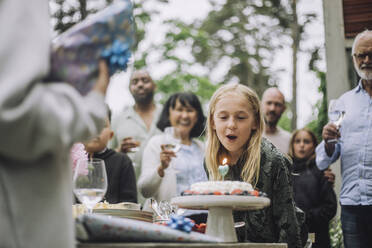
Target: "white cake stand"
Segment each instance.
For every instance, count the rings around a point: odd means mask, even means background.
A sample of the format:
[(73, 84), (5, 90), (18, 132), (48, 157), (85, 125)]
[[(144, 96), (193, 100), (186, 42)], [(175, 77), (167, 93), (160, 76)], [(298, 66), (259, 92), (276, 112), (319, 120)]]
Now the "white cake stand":
[(237, 238), (234, 226), (234, 222), (232, 212), (233, 210), (240, 211), (255, 210), (263, 208), (270, 205), (270, 199), (264, 197), (233, 195), (191, 195), (189, 196), (180, 196), (171, 199), (171, 203), (176, 205), (181, 208), (189, 209), (202, 210), (209, 209), (208, 213), (206, 234), (223, 239), (226, 242), (237, 242)]

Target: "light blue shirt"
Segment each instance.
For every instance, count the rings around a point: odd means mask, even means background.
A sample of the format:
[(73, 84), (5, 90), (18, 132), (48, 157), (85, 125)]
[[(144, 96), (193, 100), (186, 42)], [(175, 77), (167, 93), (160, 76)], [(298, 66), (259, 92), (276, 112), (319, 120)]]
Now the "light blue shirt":
[(181, 149), (176, 153), (177, 157), (172, 159), (171, 163), (176, 172), (177, 188), (177, 195), (180, 195), (182, 191), (189, 190), (193, 183), (204, 181), (208, 181), (208, 179), (203, 166), (204, 156), (202, 149), (200, 149), (199, 145), (193, 141), (190, 146), (186, 145), (181, 145)]
[(364, 90), (360, 81), (357, 87), (344, 94), (338, 99), (343, 103), (346, 113), (340, 129), (341, 136), (340, 140), (337, 144), (334, 152), (331, 157), (326, 154), (324, 140), (316, 147), (316, 162), (319, 169), (323, 170), (327, 168), (340, 157), (341, 161), (342, 187), (341, 186), (340, 201), (341, 205), (372, 205), (372, 99), (366, 91)]

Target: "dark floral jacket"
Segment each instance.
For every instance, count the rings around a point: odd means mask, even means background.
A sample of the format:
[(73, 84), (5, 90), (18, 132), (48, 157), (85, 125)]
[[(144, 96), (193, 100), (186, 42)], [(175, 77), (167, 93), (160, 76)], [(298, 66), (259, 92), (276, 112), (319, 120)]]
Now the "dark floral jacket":
[[(287, 243), (289, 248), (302, 247), (300, 236), (300, 227), (297, 221), (290, 175), (289, 170), (291, 167), (291, 161), (286, 157), (266, 139), (263, 138), (261, 146), (261, 164), (258, 182), (255, 189), (266, 193), (271, 202), (270, 206), (261, 210), (245, 211), (234, 211), (234, 222), (243, 221), (247, 224), (243, 228), (237, 229), (238, 240), (241, 242), (258, 242)], [(240, 175), (243, 165), (243, 159), (240, 159), (237, 163), (230, 168), (225, 180), (243, 181)]]

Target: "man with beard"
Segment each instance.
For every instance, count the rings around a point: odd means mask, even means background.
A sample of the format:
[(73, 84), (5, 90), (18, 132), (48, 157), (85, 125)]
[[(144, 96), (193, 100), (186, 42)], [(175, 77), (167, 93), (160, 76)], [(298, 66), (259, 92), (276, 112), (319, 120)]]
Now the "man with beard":
[(265, 90), (262, 96), (262, 109), (264, 116), (265, 123), (265, 127), (263, 136), (270, 140), (279, 150), (285, 154), (289, 153), (288, 152), (291, 134), (278, 126), (277, 125), (278, 122), (286, 108), (285, 103), (284, 95), (280, 92), (278, 88), (272, 87)]
[[(146, 144), (149, 138), (161, 131), (156, 127), (156, 123), (161, 111), (161, 106), (156, 105), (153, 98), (156, 86), (149, 74), (146, 70), (137, 70), (131, 75), (129, 89), (135, 101), (134, 106), (126, 106), (123, 111), (113, 116), (112, 121), (112, 129), (115, 134), (109, 147), (115, 148), (119, 152), (127, 153), (127, 154), (132, 160), (137, 180), (140, 174), (141, 167), (142, 151)], [(143, 204), (145, 199), (138, 191), (138, 202)]]
[[(353, 44), (352, 51), (354, 66), (361, 79), (357, 87), (345, 93), (337, 100), (343, 108), (338, 110), (345, 111), (345, 118), (340, 126), (330, 123), (324, 126), (322, 134), (323, 140), (317, 147), (316, 152), (316, 162), (319, 169), (325, 169), (340, 157), (341, 161), (342, 186), (340, 195), (341, 211), (341, 219), (345, 248), (372, 247), (372, 147), (371, 143), (372, 139), (372, 43), (372, 31), (366, 30), (356, 36)], [(330, 142), (334, 139), (338, 139), (338, 143)]]
[[(284, 95), (282, 93), (277, 87), (272, 87), (265, 90), (262, 97), (262, 111), (264, 115), (265, 125), (263, 136), (269, 140), (284, 154), (288, 154), (291, 135), (292, 134), (277, 126), (277, 124), (286, 108)], [(330, 183), (334, 184), (335, 180), (335, 175), (329, 167), (328, 169), (324, 170), (324, 175)]]

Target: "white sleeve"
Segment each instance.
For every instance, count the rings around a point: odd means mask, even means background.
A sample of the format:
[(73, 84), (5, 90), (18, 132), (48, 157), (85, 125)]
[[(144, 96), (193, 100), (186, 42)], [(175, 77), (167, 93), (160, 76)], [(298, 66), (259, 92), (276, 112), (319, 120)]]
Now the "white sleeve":
[(78, 141), (84, 141), (96, 134), (103, 128), (106, 111), (104, 104), (104, 96), (96, 92), (92, 92), (84, 97), (80, 96), (78, 92), (70, 86), (62, 83), (48, 84), (38, 82), (30, 83), (26, 89), (12, 87), (4, 82), (0, 83), (0, 92), (6, 92), (0, 102), (0, 130), (2, 138), (0, 142), (0, 153), (15, 158), (22, 160), (28, 160), (37, 158), (49, 153), (56, 153)]
[(160, 177), (157, 172), (157, 169), (160, 164), (160, 155), (161, 149), (159, 139), (160, 141), (162, 136), (158, 135), (151, 138), (147, 144), (144, 150), (142, 159), (141, 172), (138, 182), (138, 186), (140, 191), (145, 198), (153, 197), (158, 191), (161, 184), (163, 178)]
[(48, 73), (50, 60), (50, 23), (48, 2), (44, 0), (37, 0), (26, 6), (23, 0), (1, 0), (0, 5), (0, 137), (0, 156), (21, 160), (31, 160), (57, 153), (65, 152), (73, 142), (85, 140), (96, 134), (104, 125), (104, 118), (106, 114), (103, 95), (94, 92), (85, 97), (81, 96), (76, 90), (66, 83), (44, 84), (41, 79)]

